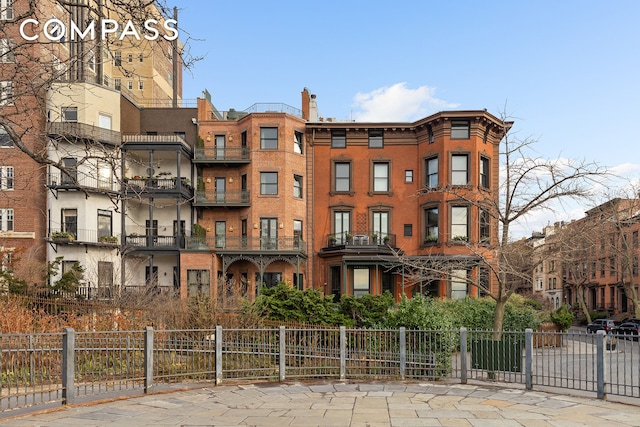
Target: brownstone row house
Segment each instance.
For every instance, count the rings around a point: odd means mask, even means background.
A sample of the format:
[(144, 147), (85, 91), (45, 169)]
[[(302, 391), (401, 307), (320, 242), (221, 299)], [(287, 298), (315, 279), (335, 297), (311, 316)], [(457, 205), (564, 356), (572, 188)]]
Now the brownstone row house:
[(198, 223), (205, 231), (205, 247), (195, 245), (181, 255), (182, 296), (206, 288), (213, 296), (234, 295), (234, 286), (246, 296), (255, 296), (261, 283), (270, 287), (283, 280), (301, 289), (312, 286), (334, 295), (379, 294), (387, 290), (396, 296), (424, 293), (455, 298), (478, 295), (478, 287), (470, 286), (468, 278), (481, 276), (477, 268), (462, 272), (466, 277), (417, 283), (406, 280), (397, 253), (414, 257), (446, 257), (471, 254), (468, 244), (478, 246), (496, 241), (496, 223), (473, 203), (454, 196), (443, 189), (452, 187), (478, 189), (479, 193), (469, 192), (468, 197), (498, 197), (498, 145), (505, 127), (504, 123), (485, 111), (464, 111), (442, 112), (412, 123), (367, 123), (345, 122), (318, 118), (316, 99), (305, 89), (302, 93), (302, 110), (280, 104), (256, 105), (245, 111), (218, 112), (206, 99), (199, 99), (198, 124), (201, 145), (194, 150), (198, 187), (194, 204)]

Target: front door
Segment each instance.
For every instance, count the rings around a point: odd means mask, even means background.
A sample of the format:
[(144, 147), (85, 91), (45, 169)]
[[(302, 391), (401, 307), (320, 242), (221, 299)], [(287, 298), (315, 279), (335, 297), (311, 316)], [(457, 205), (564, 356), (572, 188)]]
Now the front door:
[(215, 138), (215, 147), (216, 159), (224, 159), (225, 155), (225, 147), (226, 143), (224, 135), (216, 135)]

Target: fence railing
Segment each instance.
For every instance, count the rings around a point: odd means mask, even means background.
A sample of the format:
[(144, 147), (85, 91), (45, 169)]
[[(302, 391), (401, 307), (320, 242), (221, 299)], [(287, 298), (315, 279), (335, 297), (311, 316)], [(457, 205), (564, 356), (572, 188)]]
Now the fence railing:
[(300, 379), (373, 379), (430, 380), (455, 379), (463, 383), (473, 380), (524, 384), (527, 389), (544, 386), (593, 392), (602, 400), (608, 394), (640, 398), (640, 342), (624, 340), (622, 336), (568, 332), (504, 332), (502, 340), (494, 342), (491, 331), (451, 330), (447, 331), (350, 329), (344, 328), (288, 328), (281, 326), (276, 328), (242, 329), (155, 330), (149, 327), (140, 331), (77, 332), (72, 329), (56, 334), (0, 334), (0, 417), (19, 409), (66, 404), (112, 394), (131, 392), (145, 393), (165, 385), (210, 382)]

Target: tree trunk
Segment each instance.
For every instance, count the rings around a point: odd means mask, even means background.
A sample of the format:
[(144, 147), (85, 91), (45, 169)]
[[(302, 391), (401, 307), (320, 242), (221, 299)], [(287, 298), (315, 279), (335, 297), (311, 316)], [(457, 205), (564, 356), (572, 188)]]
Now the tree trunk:
[[(577, 290), (578, 296), (577, 300), (579, 305), (585, 316), (587, 321), (587, 323), (592, 323), (592, 318), (591, 320), (590, 314), (587, 307), (585, 303), (584, 294), (586, 290), (584, 286), (585, 285), (578, 285)], [(582, 294), (581, 296), (580, 290), (582, 290)]]
[(509, 298), (501, 297), (496, 300), (496, 304), (495, 309), (493, 327), (493, 333), (492, 338), (494, 341), (498, 341), (502, 339), (502, 333), (506, 303)]

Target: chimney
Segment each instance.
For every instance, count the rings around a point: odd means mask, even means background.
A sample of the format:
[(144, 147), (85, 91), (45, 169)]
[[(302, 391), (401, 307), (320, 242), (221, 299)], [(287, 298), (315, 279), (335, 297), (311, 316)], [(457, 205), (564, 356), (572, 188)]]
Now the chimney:
[(307, 88), (304, 88), (302, 92), (301, 91), (301, 96), (302, 118), (306, 120), (309, 120), (309, 103), (310, 105), (309, 96), (309, 92)]
[(311, 94), (311, 98), (309, 104), (309, 119), (307, 119), (311, 122), (318, 122), (318, 109), (316, 100), (316, 96), (315, 94)]

